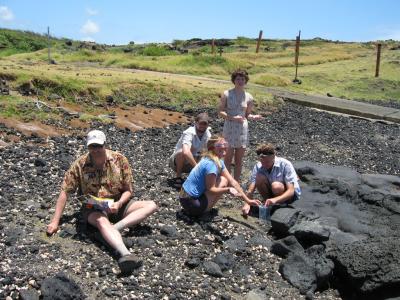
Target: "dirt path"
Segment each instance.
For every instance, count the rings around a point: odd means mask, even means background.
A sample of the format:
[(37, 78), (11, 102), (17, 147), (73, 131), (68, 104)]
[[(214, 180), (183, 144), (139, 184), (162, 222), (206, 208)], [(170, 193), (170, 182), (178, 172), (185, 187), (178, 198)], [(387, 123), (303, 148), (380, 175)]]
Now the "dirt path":
[[(335, 97), (318, 95), (309, 95), (302, 93), (279, 88), (273, 88), (262, 86), (263, 85), (249, 83), (248, 86), (284, 99), (285, 100), (305, 106), (316, 108), (327, 111), (336, 112), (359, 117), (392, 122), (400, 123), (400, 109), (380, 106), (362, 102), (349, 100)], [(141, 73), (173, 78), (179, 77), (211, 82), (219, 84), (231, 84), (230, 80), (224, 80), (198, 76), (145, 70), (135, 69), (129, 69), (109, 67), (104, 67), (94, 64), (90, 64), (91, 67), (107, 70), (113, 70), (122, 72)]]

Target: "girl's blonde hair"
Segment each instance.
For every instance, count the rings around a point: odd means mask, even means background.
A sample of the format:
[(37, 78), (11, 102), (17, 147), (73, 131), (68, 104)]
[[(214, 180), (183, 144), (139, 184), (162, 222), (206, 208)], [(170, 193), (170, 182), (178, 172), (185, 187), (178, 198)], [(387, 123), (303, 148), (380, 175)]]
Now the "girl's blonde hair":
[(212, 135), (208, 141), (207, 144), (207, 151), (205, 151), (202, 153), (202, 157), (206, 157), (213, 161), (217, 165), (218, 169), (218, 172), (222, 172), (221, 171), (222, 166), (219, 158), (215, 155), (214, 151), (213, 151), (215, 147), (215, 143), (224, 138), (220, 135)]

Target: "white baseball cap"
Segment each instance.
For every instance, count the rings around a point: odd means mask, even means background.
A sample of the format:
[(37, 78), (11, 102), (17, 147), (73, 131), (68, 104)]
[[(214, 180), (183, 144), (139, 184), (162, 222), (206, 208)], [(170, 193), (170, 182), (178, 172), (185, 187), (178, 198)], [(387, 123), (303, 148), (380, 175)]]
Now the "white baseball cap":
[(104, 145), (106, 138), (105, 134), (102, 131), (98, 130), (93, 130), (89, 132), (87, 136), (87, 146), (88, 146), (92, 144), (97, 144)]

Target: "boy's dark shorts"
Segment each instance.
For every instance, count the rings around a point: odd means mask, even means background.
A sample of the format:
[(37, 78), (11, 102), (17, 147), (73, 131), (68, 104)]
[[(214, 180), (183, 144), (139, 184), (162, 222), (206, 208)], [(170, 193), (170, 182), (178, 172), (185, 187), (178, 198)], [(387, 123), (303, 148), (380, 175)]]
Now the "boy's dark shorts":
[(185, 192), (183, 188), (182, 188), (180, 193), (179, 196), (179, 200), (182, 207), (187, 214), (193, 216), (199, 216), (203, 214), (207, 209), (208, 205), (208, 200), (205, 194), (203, 194), (198, 198), (194, 198)]

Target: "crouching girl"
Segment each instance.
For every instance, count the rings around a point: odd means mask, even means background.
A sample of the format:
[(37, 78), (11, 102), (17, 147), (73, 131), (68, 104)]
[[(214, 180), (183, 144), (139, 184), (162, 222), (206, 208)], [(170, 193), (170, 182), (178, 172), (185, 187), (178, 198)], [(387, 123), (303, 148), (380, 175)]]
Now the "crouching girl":
[(212, 136), (207, 143), (207, 151), (203, 153), (201, 161), (192, 169), (187, 179), (184, 183), (180, 192), (179, 198), (181, 205), (186, 213), (193, 216), (198, 216), (210, 210), (217, 202), (224, 193), (230, 193), (234, 196), (242, 198), (248, 205), (260, 205), (260, 200), (253, 200), (248, 198), (236, 180), (230, 174), (226, 168), (223, 159), (226, 153), (228, 145), (224, 138), (217, 136)]

